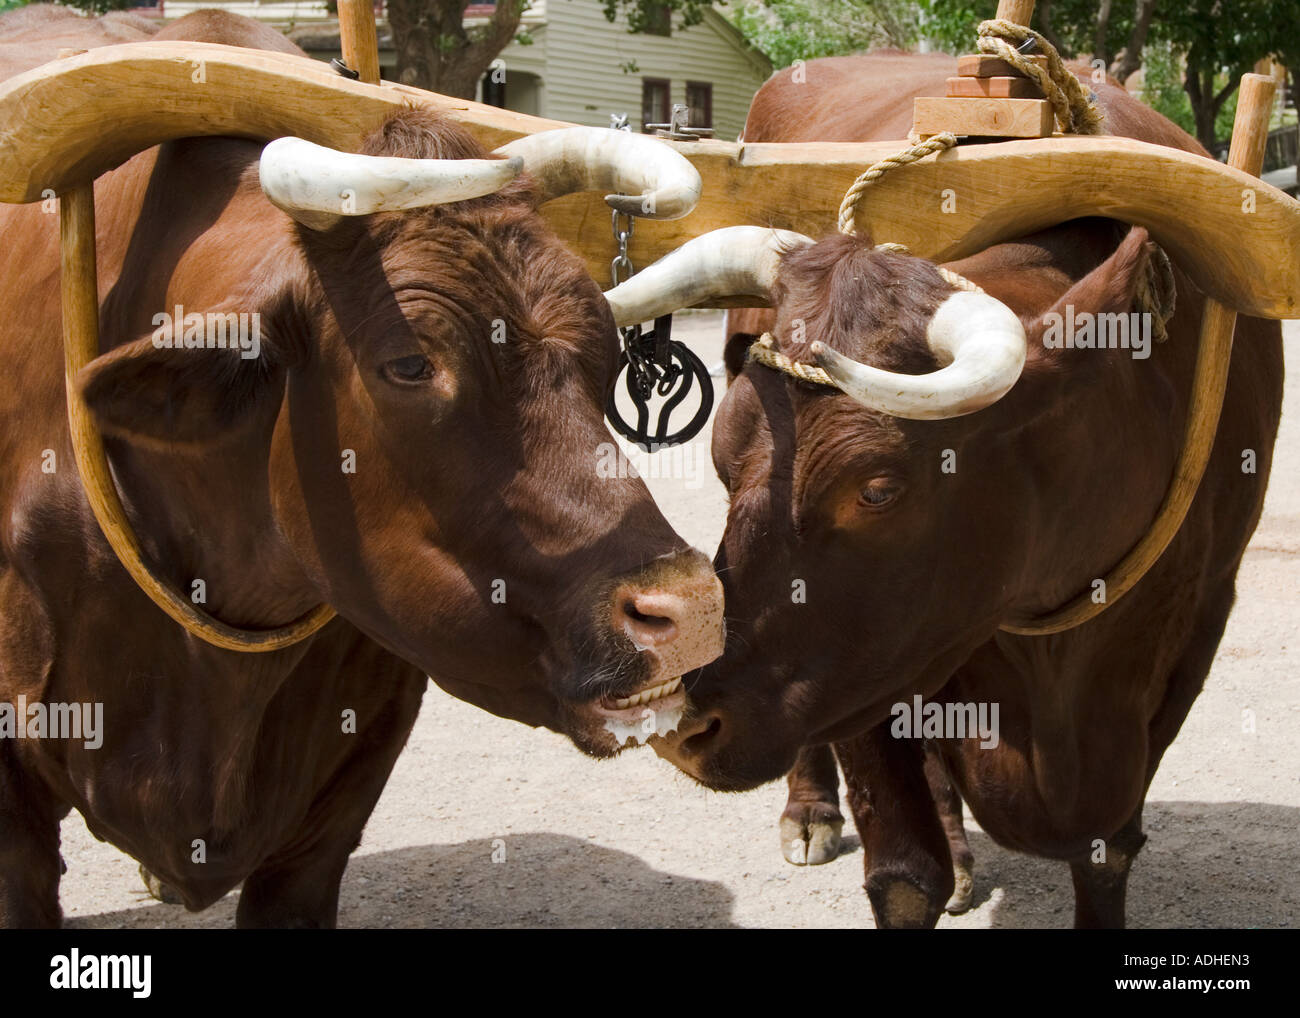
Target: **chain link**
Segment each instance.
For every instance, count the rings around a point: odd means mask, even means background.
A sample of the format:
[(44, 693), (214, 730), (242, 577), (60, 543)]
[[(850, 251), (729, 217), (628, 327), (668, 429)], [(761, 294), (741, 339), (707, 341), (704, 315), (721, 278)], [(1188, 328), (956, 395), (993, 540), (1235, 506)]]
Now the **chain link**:
[[(625, 272), (628, 279), (634, 274), (635, 269), (627, 253), (628, 243), (633, 234), (635, 217), (630, 214), (621, 213), (617, 210), (612, 210), (612, 225), (613, 235), (618, 245), (618, 252), (610, 264), (612, 284), (616, 287), (624, 280), (620, 276), (620, 272)], [(620, 229), (620, 216), (626, 221), (626, 229)]]

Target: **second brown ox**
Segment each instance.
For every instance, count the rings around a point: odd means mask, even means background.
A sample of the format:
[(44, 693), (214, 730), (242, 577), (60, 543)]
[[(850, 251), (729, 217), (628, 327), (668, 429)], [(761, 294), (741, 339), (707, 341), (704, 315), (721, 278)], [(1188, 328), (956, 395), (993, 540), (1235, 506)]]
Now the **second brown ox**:
[[(1233, 602), (1235, 574), (1261, 510), (1281, 404), (1282, 357), (1277, 323), (1240, 320), (1222, 421), (1204, 482), (1175, 541), (1135, 589), (1093, 621), (1054, 636), (1012, 636), (999, 626), (1041, 616), (1086, 591), (1144, 535), (1168, 486), (1184, 430), (1203, 299), (1180, 273), (1168, 340), (1142, 358), (1129, 349), (1070, 349), (1043, 338), (1069, 314), (1129, 313), (1152, 250), (1144, 231), (1097, 219), (1067, 223), (950, 265), (990, 295), (959, 294), (928, 262), (840, 235), (814, 244), (792, 236), (723, 233), (696, 241), (642, 273), (638, 293), (680, 291), (699, 301), (699, 273), (721, 265), (713, 291), (767, 275), (775, 311), (732, 314), (726, 361), (734, 378), (715, 423), (713, 456), (731, 501), (717, 564), (726, 589), (729, 629), (726, 655), (690, 687), (692, 714), (658, 750), (712, 788), (743, 790), (793, 771), (785, 829), (804, 841), (798, 860), (833, 855), (840, 819), (834, 749), (864, 848), (867, 892), (879, 927), (932, 926), (954, 889), (954, 856), (967, 876), (969, 859), (949, 776), (985, 830), (1004, 846), (1068, 862), (1074, 882), (1077, 926), (1121, 925), (1128, 871), (1143, 842), (1142, 805), (1151, 777), (1202, 686)], [(914, 95), (942, 93), (951, 59), (875, 55), (810, 62), (803, 82), (780, 73), (758, 92), (745, 130), (748, 141), (859, 141), (904, 137)], [(998, 739), (936, 737), (929, 762), (917, 731), (894, 729), (895, 710), (919, 696), (941, 705), (998, 706)], [(1117, 88), (1098, 85), (1109, 132), (1197, 152), (1195, 141)], [(769, 329), (788, 358), (830, 370), (843, 391), (807, 383), (744, 358), (750, 343)], [(1196, 195), (1175, 195), (1193, 216)]]

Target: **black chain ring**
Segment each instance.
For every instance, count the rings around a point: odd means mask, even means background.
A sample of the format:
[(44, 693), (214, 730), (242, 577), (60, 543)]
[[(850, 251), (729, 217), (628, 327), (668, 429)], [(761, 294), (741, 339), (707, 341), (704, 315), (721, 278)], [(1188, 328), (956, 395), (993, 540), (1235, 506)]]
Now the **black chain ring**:
[[(643, 331), (640, 324), (622, 329), (623, 350), (620, 359), (619, 377), (625, 377), (624, 386), (637, 411), (637, 422), (635, 427), (624, 419), (616, 404), (617, 379), (607, 401), (606, 416), (617, 432), (648, 452), (689, 441), (704, 428), (712, 409), (714, 396), (712, 382), (705, 364), (684, 344), (671, 338), (671, 314), (656, 319), (652, 331)], [(668, 431), (673, 412), (684, 402), (697, 383), (701, 394), (700, 404), (692, 420), (676, 431)], [(649, 426), (650, 402), (653, 395), (666, 398), (657, 415), (652, 432)]]

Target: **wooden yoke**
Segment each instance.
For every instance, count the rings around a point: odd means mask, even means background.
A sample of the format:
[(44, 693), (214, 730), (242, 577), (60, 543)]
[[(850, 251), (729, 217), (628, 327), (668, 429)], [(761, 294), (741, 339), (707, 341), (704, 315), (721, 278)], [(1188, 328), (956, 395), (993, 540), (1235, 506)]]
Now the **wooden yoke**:
[[(906, 244), (915, 255), (942, 262), (1077, 216), (1098, 214), (1145, 226), (1203, 291), (1242, 313), (1275, 319), (1300, 316), (1300, 203), (1249, 175), (1206, 158), (1146, 143), (1109, 137), (1064, 137), (958, 148), (879, 179), (858, 209), (858, 232)], [(405, 104), (428, 106), (456, 120), (490, 149), (534, 132), (572, 126), (393, 84), (369, 85), (342, 77), (321, 62), (293, 55), (190, 42), (146, 42), (99, 48), (44, 65), (0, 84), (0, 201), (27, 202), (82, 186), (155, 143), (186, 136), (231, 135), (266, 141), (291, 134), (350, 152), (385, 116)], [(832, 230), (841, 195), (864, 168), (906, 146), (904, 142), (773, 144), (667, 141), (693, 163), (703, 178), (703, 196), (694, 213), (676, 221), (639, 220), (628, 254), (645, 266), (702, 233), (741, 222), (794, 230), (817, 236)], [(594, 278), (605, 280), (612, 251), (608, 208), (599, 193), (562, 196), (542, 209), (555, 231), (580, 253)], [(1244, 223), (1240, 210), (1247, 201), (1256, 209)], [(721, 306), (758, 303), (751, 298), (720, 302)], [(1196, 195), (1194, 207), (1170, 195)]]

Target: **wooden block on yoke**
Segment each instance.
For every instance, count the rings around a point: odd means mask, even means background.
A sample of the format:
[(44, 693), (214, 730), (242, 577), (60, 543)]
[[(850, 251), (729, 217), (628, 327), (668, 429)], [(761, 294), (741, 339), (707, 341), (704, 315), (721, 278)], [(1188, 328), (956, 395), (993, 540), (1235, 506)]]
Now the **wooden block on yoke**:
[(973, 97), (1043, 99), (1043, 93), (1033, 81), (1026, 77), (1010, 76), (996, 76), (983, 78), (971, 77), (951, 77), (947, 79), (947, 97)]
[(919, 97), (914, 100), (913, 132), (923, 138), (947, 131), (957, 135), (991, 137), (1032, 138), (1050, 137), (1053, 133), (1054, 119), (1051, 103), (1044, 99)]
[[(966, 54), (958, 57), (957, 76), (982, 78), (1008, 76), (1023, 77), (1020, 71), (1000, 58), (983, 54)], [(1047, 70), (1047, 56), (1040, 54), (1026, 56), (1027, 61), (1038, 64), (1043, 70)]]

